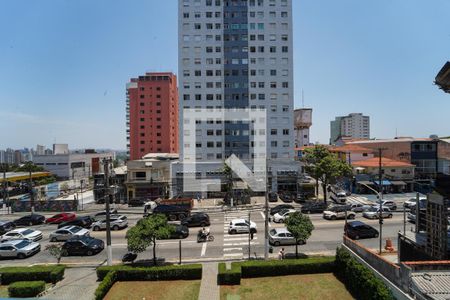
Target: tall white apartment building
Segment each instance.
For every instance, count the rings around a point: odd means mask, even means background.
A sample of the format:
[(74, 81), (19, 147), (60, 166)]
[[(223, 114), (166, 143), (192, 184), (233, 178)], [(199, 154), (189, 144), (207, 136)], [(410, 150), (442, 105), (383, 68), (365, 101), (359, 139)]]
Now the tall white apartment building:
[(347, 116), (336, 117), (334, 121), (331, 121), (330, 132), (330, 144), (334, 144), (338, 140), (343, 137), (348, 137), (358, 139), (370, 139), (370, 116), (365, 116), (361, 113), (352, 113)]
[[(257, 155), (252, 150), (255, 146), (253, 139), (254, 131), (248, 121), (230, 121), (210, 120), (196, 121), (195, 133), (188, 132), (183, 109), (230, 109), (239, 108), (267, 112), (265, 136), (266, 157), (272, 169), (281, 169), (277, 165), (288, 165), (294, 158), (293, 97), (293, 53), (292, 0), (179, 0), (179, 73), (180, 157), (183, 161), (183, 149), (195, 147), (197, 165), (203, 162), (211, 169), (223, 164), (223, 160), (234, 154), (243, 161), (250, 161)], [(195, 145), (191, 145), (186, 137), (195, 134), (196, 138)]]

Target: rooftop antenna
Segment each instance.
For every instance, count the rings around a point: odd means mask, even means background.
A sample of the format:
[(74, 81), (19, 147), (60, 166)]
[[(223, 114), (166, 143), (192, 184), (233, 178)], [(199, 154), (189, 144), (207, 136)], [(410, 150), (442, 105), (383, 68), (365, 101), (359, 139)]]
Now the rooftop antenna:
[(302, 88), (302, 108), (305, 108), (304, 101), (304, 91)]

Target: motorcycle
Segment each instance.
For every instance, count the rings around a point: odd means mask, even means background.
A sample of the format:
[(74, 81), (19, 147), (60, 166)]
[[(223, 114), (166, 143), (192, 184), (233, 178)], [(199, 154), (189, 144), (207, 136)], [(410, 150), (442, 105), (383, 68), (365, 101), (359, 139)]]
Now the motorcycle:
[(137, 258), (137, 254), (131, 252), (127, 252), (122, 258), (122, 262), (124, 263), (129, 262), (133, 263), (136, 258)]
[(205, 235), (201, 232), (203, 231), (199, 231), (198, 235), (197, 236), (197, 242), (200, 243), (206, 242), (210, 242), (214, 241), (214, 236), (209, 233), (209, 232)]

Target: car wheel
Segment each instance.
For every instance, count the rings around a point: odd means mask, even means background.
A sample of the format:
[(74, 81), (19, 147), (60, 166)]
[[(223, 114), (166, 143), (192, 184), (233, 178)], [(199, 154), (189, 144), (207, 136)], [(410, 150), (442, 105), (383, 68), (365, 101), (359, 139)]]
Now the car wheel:
[(355, 235), (354, 239), (357, 240), (359, 240), (360, 236), (359, 238), (359, 235)]
[(177, 220), (177, 216), (175, 215), (169, 215), (169, 220), (172, 221), (176, 221)]
[(274, 242), (274, 246), (280, 246), (280, 242), (279, 241), (275, 241), (277, 242)]
[(311, 213), (308, 209), (306, 212), (306, 214), (310, 214)]
[(187, 217), (186, 216), (185, 214), (179, 214), (178, 217), (181, 221), (183, 219)]
[(354, 219), (355, 217), (356, 216), (352, 214), (348, 216), (348, 219)]
[(252, 229), (251, 228), (250, 233), (255, 234), (256, 233), (256, 229)]
[(21, 253), (20, 252), (17, 256), (17, 258), (22, 259), (26, 258), (25, 254)]
[(93, 229), (94, 231), (98, 231), (101, 229), (97, 226), (94, 226)]
[(303, 245), (307, 243), (306, 242), (302, 240), (301, 240), (300, 241), (299, 240), (297, 244), (299, 245)]
[(388, 218), (392, 218), (393, 216), (394, 215), (390, 214), (389, 213)]
[(205, 222), (202, 222), (200, 225), (200, 227), (206, 227), (207, 226)]
[(94, 253), (90, 250), (88, 250), (86, 254), (88, 255), (86, 256), (92, 256), (93, 254)]
[(115, 225), (111, 228), (114, 230), (119, 230), (119, 227), (116, 225)]
[(33, 222), (30, 221), (29, 224), (29, 226), (33, 226)]
[(375, 235), (374, 233), (374, 238), (378, 238), (379, 236), (379, 234), (377, 232)]
[(337, 217), (333, 215), (332, 217), (331, 215), (331, 220), (336, 220), (337, 218)]
[(235, 229), (234, 229), (230, 231), (230, 234), (236, 234), (237, 233)]
[(53, 238), (51, 238), (50, 242), (57, 242), (57, 240), (54, 236)]

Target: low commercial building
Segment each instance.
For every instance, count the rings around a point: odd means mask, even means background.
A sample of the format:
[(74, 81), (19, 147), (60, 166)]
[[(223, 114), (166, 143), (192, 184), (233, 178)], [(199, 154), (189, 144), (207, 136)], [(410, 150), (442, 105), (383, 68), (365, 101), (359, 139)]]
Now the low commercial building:
[(114, 153), (109, 152), (105, 153), (96, 153), (93, 151), (86, 151), (83, 153), (69, 153), (63, 154), (41, 155), (35, 155), (33, 158), (33, 163), (38, 166), (40, 166), (61, 180), (74, 179), (79, 180), (88, 178), (98, 173), (103, 173), (103, 167), (100, 161), (105, 158), (110, 159), (114, 159), (115, 157)]
[(330, 148), (330, 151), (335, 153), (343, 160), (350, 164), (353, 162), (356, 162), (370, 159), (374, 158), (374, 154), (372, 149), (366, 148), (356, 145), (342, 145), (344, 146)]

